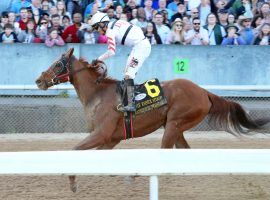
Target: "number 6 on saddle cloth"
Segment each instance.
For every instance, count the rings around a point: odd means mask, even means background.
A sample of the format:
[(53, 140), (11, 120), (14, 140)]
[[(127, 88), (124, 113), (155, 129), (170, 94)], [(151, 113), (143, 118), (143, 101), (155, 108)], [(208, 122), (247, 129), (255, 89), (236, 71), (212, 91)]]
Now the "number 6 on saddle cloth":
[[(127, 112), (124, 113), (125, 118), (124, 123), (124, 131), (126, 136), (126, 140), (133, 137), (133, 127), (132, 120), (133, 114), (138, 115), (146, 112), (160, 107), (167, 104), (163, 91), (161, 87), (158, 79), (151, 79), (139, 85), (135, 85), (135, 105), (136, 109), (135, 113)], [(119, 106), (126, 106), (128, 103), (127, 96), (127, 92), (125, 84), (125, 81), (119, 81), (117, 84), (117, 91), (118, 93), (121, 97), (122, 105), (120, 104)]]

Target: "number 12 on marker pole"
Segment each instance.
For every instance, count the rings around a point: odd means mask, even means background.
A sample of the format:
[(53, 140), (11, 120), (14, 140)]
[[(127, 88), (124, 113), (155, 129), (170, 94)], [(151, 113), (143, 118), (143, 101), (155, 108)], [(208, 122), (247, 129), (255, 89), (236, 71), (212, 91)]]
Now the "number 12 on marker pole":
[(173, 63), (174, 69), (174, 73), (177, 74), (187, 74), (189, 69), (189, 60), (187, 59), (180, 59), (176, 58), (178, 59), (174, 59)]

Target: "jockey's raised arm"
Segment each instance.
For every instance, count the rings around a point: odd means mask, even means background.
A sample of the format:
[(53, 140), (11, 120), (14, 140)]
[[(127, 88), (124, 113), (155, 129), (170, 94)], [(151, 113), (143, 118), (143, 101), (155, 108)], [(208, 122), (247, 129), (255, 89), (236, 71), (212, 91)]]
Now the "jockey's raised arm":
[(108, 31), (110, 30), (106, 31), (109, 33), (106, 34), (108, 41), (107, 40), (108, 46), (108, 50), (103, 54), (99, 57), (98, 56), (98, 60), (104, 61), (105, 60), (110, 57), (115, 55), (116, 47), (115, 37), (115, 33), (112, 31)]

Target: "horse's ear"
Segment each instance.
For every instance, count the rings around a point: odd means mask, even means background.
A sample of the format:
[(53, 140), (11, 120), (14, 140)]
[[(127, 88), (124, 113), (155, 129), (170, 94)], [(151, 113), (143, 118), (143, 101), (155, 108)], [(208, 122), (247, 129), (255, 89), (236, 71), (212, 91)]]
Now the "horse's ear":
[(71, 48), (67, 51), (66, 56), (69, 58), (73, 55), (74, 49), (75, 48)]

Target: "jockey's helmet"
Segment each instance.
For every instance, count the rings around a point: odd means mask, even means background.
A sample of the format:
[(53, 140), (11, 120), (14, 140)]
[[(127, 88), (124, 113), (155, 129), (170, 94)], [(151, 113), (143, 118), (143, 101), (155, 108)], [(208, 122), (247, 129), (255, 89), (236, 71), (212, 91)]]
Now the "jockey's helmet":
[(100, 23), (102, 22), (106, 24), (107, 24), (110, 20), (107, 14), (100, 12), (98, 12), (92, 16), (91, 21), (91, 27), (92, 25), (93, 29), (97, 29)]

